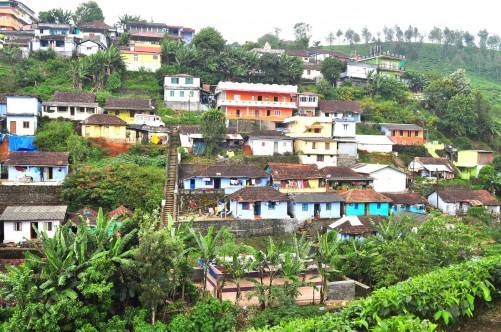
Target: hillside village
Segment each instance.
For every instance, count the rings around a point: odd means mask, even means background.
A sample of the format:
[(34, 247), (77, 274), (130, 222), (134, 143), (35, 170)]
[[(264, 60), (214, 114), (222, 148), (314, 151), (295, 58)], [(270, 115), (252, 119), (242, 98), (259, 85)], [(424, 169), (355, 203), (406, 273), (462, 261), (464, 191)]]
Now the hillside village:
[[(47, 294), (40, 292), (40, 303), (59, 301), (65, 306), (93, 305), (92, 312), (82, 314), (96, 330), (107, 330), (112, 325), (96, 325), (87, 318), (100, 312), (102, 324), (113, 316), (125, 320), (126, 311), (144, 308), (141, 324), (157, 324), (158, 330), (179, 331), (196, 321), (194, 311), (173, 309), (180, 317), (173, 319), (165, 302), (215, 306), (230, 303), (218, 330), (264, 328), (296, 318), (314, 318), (300, 313), (240, 322), (236, 311), (256, 306), (250, 317), (284, 306), (338, 304), (358, 298), (370, 299), (370, 291), (479, 256), (491, 256), (494, 270), (501, 265), (499, 258), (501, 210), (501, 164), (498, 110), (473, 85), (462, 68), (433, 80), (408, 69), (409, 57), (385, 49), (388, 45), (374, 39), (364, 54), (348, 54), (325, 47), (298, 47), (273, 40), (229, 47), (214, 28), (206, 28), (198, 32), (189, 27), (152, 22), (128, 15), (111, 27), (102, 20), (80, 21), (57, 19), (56, 10), (44, 12), (51, 22), (42, 22), (26, 2), (0, 0), (0, 78), (0, 268), (19, 277), (25, 269), (45, 271), (48, 279), (63, 277), (90, 288), (102, 278), (111, 285), (106, 292), (110, 303), (88, 300), (98, 294), (72, 289), (64, 279)], [(101, 262), (90, 279), (69, 271), (62, 258), (51, 271), (46, 263), (63, 254), (84, 274), (88, 270), (78, 251)], [(6, 273), (0, 293), (7, 308), (24, 305)], [(31, 326), (25, 330), (49, 330), (66, 325), (79, 329), (76, 312), (42, 327)], [(447, 327), (449, 318), (435, 315), (433, 319), (418, 312), (407, 321)], [(406, 258), (398, 257), (399, 245), (417, 261), (404, 268)], [(13, 316), (10, 311), (3, 329), (27, 318)], [(25, 83), (9, 81), (16, 71), (25, 73)], [(210, 62), (228, 60), (212, 71)], [(458, 321), (472, 314), (466, 311), (453, 317)], [(496, 279), (489, 291), (500, 293)], [(220, 38), (222, 50), (209, 43)], [(362, 257), (363, 250), (376, 250), (368, 257)], [(499, 45), (491, 45), (498, 58)], [(85, 241), (90, 247), (77, 247)]]

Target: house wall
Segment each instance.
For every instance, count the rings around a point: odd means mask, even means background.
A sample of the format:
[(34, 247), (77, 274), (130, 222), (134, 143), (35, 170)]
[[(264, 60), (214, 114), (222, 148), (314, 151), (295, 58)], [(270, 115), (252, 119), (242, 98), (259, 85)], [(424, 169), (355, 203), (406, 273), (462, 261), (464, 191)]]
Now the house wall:
[[(333, 125), (331, 120), (324, 117), (314, 117), (294, 116), (293, 121), (287, 122), (287, 127), (289, 130), (288, 136), (295, 137), (308, 138), (331, 138), (333, 134)], [(318, 133), (313, 128), (308, 130), (307, 126), (318, 125), (322, 126), (322, 128), (318, 128)]]
[(137, 110), (107, 110), (106, 113), (114, 115), (125, 121), (128, 124), (133, 124), (134, 122), (134, 118), (135, 114), (139, 114), (154, 115), (155, 111), (152, 109), (151, 111)]
[(361, 216), (365, 215), (365, 203), (345, 203), (345, 212), (347, 216)]
[(374, 178), (374, 182), (373, 186), (375, 191), (380, 192), (398, 192), (405, 191), (407, 183), (407, 176), (405, 173), (401, 172), (389, 167), (387, 167), (375, 172), (368, 175)]
[(181, 147), (187, 148), (190, 149), (193, 147), (193, 142), (190, 138), (189, 135), (179, 135), (180, 137), (180, 141)]
[(249, 203), (249, 209), (245, 210), (243, 208), (244, 203), (237, 202), (232, 200), (230, 203), (230, 208), (232, 212), (232, 217), (239, 219), (254, 219), (254, 204), (260, 204), (261, 210), (260, 219), (290, 219), (287, 213), (287, 202), (277, 202), (274, 209), (269, 209), (268, 202), (263, 202)]
[[(307, 219), (311, 218), (315, 218), (314, 203), (288, 202), (288, 208), (289, 212), (300, 222)], [(319, 216), (321, 219), (336, 218), (341, 217), (341, 202), (332, 202), (330, 210), (327, 210), (327, 203), (320, 203), (320, 212)], [(306, 204), (307, 208), (307, 211), (303, 211), (303, 204)]]
[[(249, 186), (258, 187), (267, 186), (269, 178), (250, 179), (245, 177), (240, 177), (236, 178), (242, 183), (238, 185), (234, 185), (230, 183), (230, 178), (221, 178), (221, 184), (220, 189), (225, 189), (225, 194), (230, 194), (238, 190), (247, 186), (247, 182), (250, 181)], [(184, 189), (214, 189), (214, 178), (211, 178), (210, 182), (203, 181), (204, 178), (196, 177), (192, 178), (183, 180)], [(190, 188), (190, 183), (191, 179), (195, 179), (195, 188)]]
[[(87, 119), (90, 115), (95, 114), (101, 113), (97, 107), (77, 107), (73, 106), (69, 107), (47, 106), (43, 106), (42, 116), (46, 116), (50, 118), (56, 118), (61, 117), (75, 121), (81, 121)], [(73, 116), (71, 113), (73, 110)]]
[(378, 203), (374, 203), (369, 203), (368, 208), (368, 213), (369, 215), (373, 215), (388, 216), (389, 214), (389, 203), (384, 202)]
[[(7, 130), (10, 132), (12, 124), (10, 123), (15, 122), (15, 134), (19, 136), (31, 136), (35, 135), (36, 130), (37, 126), (37, 116), (12, 116), (8, 115), (6, 120), (7, 124)], [(25, 123), (27, 123), (27, 128), (23, 128)]]
[(319, 116), (333, 118), (331, 119), (349, 120), (357, 122), (361, 122), (361, 115), (360, 113), (346, 112), (325, 112), (321, 110), (319, 110)]
[[(122, 53), (121, 54), (124, 61), (126, 65), (127, 70), (134, 71), (139, 71), (141, 67), (145, 69), (145, 70), (153, 72), (157, 70), (161, 67), (161, 53), (142, 53), (138, 52), (134, 53)], [(135, 61), (135, 55), (137, 55), (137, 61)]]
[(355, 158), (355, 160), (358, 156), (357, 147), (358, 145), (356, 141), (348, 141), (342, 142), (344, 141), (339, 141), (337, 142), (338, 150), (338, 154), (340, 159), (343, 158)]
[[(220, 109), (225, 113), (227, 119), (249, 119), (256, 120), (271, 121), (282, 122), (286, 118), (292, 116), (293, 112), (293, 108), (274, 107), (252, 106), (247, 106), (244, 105), (240, 106), (224, 106)], [(268, 117), (268, 111), (270, 111), (270, 115)]]
[(298, 139), (294, 139), (294, 151), (299, 154), (313, 154), (318, 155), (316, 154), (327, 155), (338, 155), (338, 141), (313, 141)]
[(393, 145), (391, 144), (370, 144), (358, 143), (358, 150), (363, 151), (371, 152), (386, 153), (391, 153), (392, 151)]
[[(338, 160), (337, 155), (324, 155), (320, 153), (318, 154), (298, 154), (299, 159), (302, 164), (315, 164), (320, 168), (322, 168), (328, 166), (337, 166), (338, 164)], [(318, 161), (318, 156), (322, 156), (323, 157), (323, 161)]]
[(417, 207), (416, 205), (406, 205), (402, 204), (399, 208), (396, 204), (392, 204), (391, 207), (391, 213), (396, 213), (402, 211), (406, 211), (416, 213), (423, 214), (426, 212), (425, 209), (425, 205), (423, 204), (418, 205), (421, 207)]
[[(289, 140), (257, 139), (250, 139), (249, 144), (252, 150), (253, 155), (265, 155), (272, 156), (275, 152), (279, 154), (293, 153), (293, 140)], [(275, 150), (275, 146), (277, 147)]]
[[(391, 141), (397, 144), (404, 145), (411, 145), (415, 144), (416, 145), (425, 144), (424, 135), (424, 130), (391, 130), (385, 127), (380, 128), (384, 134), (389, 137)], [(417, 136), (415, 135), (417, 131)]]
[(47, 223), (52, 221), (52, 231), (47, 231), (48, 237), (53, 237), (55, 233), (56, 227), (59, 227), (61, 221), (57, 220), (50, 221), (22, 221), (21, 231), (14, 231), (14, 222), (6, 221), (3, 222), (4, 232), (4, 239), (3, 243), (7, 243), (12, 242), (17, 243), (21, 241), (26, 241), (26, 239), (31, 239), (31, 223), (36, 223), (38, 229), (47, 229)]
[(438, 200), (438, 207), (437, 204), (437, 193), (435, 192), (428, 196), (428, 203), (435, 208), (436, 208), (446, 214), (451, 215), (455, 215), (456, 213), (456, 204), (454, 203), (448, 203), (443, 201), (440, 197), (439, 195)]
[(352, 121), (348, 121), (338, 120), (339, 121), (335, 121), (333, 127), (334, 127), (332, 135), (336, 137), (355, 137), (356, 133), (356, 122)]
[(322, 73), (318, 70), (312, 69), (303, 69), (302, 79), (308, 80), (315, 81), (315, 82), (320, 81), (323, 77)]
[[(39, 167), (28, 166), (24, 171), (18, 171), (15, 166), (7, 166), (8, 174), (8, 180), (18, 182), (24, 175), (32, 177), (34, 182), (41, 181), (40, 173), (39, 171)], [(68, 173), (68, 166), (60, 166), (62, 167), (56, 166), (58, 167), (44, 167), (44, 182), (50, 182), (55, 181), (57, 182), (64, 181)], [(49, 169), (52, 169), (52, 179), (49, 179)]]
[(119, 139), (126, 139), (126, 126), (115, 126), (111, 125), (107, 126), (95, 125), (82, 125), (82, 136), (88, 138), (96, 138)]
[(85, 42), (80, 44), (77, 49), (78, 49), (78, 53), (83, 54), (87, 56), (96, 54), (99, 50), (100, 48), (96, 43), (88, 41)]

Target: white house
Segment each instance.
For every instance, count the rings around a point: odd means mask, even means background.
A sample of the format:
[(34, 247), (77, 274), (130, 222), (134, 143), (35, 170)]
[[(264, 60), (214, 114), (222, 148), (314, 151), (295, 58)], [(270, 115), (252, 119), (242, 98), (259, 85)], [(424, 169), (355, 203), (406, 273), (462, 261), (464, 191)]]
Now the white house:
[(8, 173), (8, 181), (17, 182), (21, 181), (40, 182), (60, 182), (64, 181), (69, 172), (69, 152), (54, 152), (40, 151), (36, 152), (28, 151), (17, 151), (15, 152), (10, 152), (5, 163)]
[(304, 64), (302, 79), (306, 81), (317, 82), (322, 80), (323, 76), (320, 70), (320, 66), (316, 64)]
[(403, 171), (396, 168), (390, 165), (376, 164), (366, 164), (360, 167), (354, 168), (352, 169), (357, 172), (357, 173), (367, 175), (374, 178), (373, 187), (375, 191), (380, 192), (401, 192), (406, 190), (407, 182), (407, 174)]
[(307, 219), (320, 219), (339, 218), (341, 215), (341, 205), (344, 200), (339, 194), (331, 192), (324, 193), (307, 193), (291, 194), (290, 197), (291, 200), (288, 204), (288, 212), (293, 216), (300, 222), (301, 222)]
[(8, 206), (0, 217), (0, 220), (3, 224), (3, 243), (8, 243), (12, 242), (17, 243), (38, 238), (37, 230), (45, 230), (49, 237), (53, 237), (57, 228), (61, 225), (65, 218), (66, 214), (67, 206)]
[(77, 43), (76, 36), (72, 33), (72, 29), (69, 24), (39, 23), (34, 30), (35, 34), (31, 44), (31, 51), (46, 50), (52, 50), (61, 55), (62, 56), (70, 57), (77, 49)]
[(82, 39), (78, 46), (78, 53), (86, 55), (91, 55), (96, 53), (100, 50), (104, 50), (108, 49), (110, 35), (113, 28), (105, 23), (101, 21), (96, 21), (92, 22), (84, 23), (79, 25), (80, 34), (79, 35)]
[(366, 63), (362, 62), (348, 61), (347, 64), (346, 71), (340, 74), (338, 81), (338, 85), (343, 83), (348, 80), (352, 81), (353, 85), (358, 85), (365, 84), (370, 77), (377, 72), (378, 66), (375, 64)]
[(451, 160), (446, 158), (420, 157), (415, 157), (414, 160), (409, 163), (408, 167), (408, 171), (416, 173), (420, 176), (424, 177), (433, 178), (438, 177), (444, 179), (453, 179), (458, 172), (456, 168)]
[(259, 130), (261, 131), (256, 131), (249, 134), (245, 142), (244, 151), (250, 149), (250, 153), (253, 155), (266, 155), (271, 156), (275, 154), (293, 154), (293, 138), (287, 136), (281, 132), (274, 130)]
[(164, 79), (164, 106), (180, 111), (202, 111), (201, 96), (201, 89), (200, 78), (185, 74), (177, 74), (179, 75), (165, 76)]
[(264, 186), (266, 187), (249, 187), (243, 188), (229, 195), (231, 213), (234, 218), (241, 219), (290, 219), (287, 213), (288, 197), (272, 187)]
[(361, 116), (363, 111), (360, 105), (357, 101), (341, 100), (320, 100), (318, 103), (318, 116), (327, 117), (334, 118), (332, 119), (352, 120), (356, 122), (361, 122)]
[(95, 95), (94, 93), (74, 92), (62, 92), (56, 91), (50, 101), (44, 101), (42, 104), (42, 116), (47, 116), (50, 118), (56, 118), (61, 117), (76, 121), (81, 121), (86, 119), (93, 114), (99, 114), (103, 112), (96, 101)]
[(361, 151), (384, 153), (391, 153), (393, 148), (394, 143), (385, 135), (357, 135), (355, 136), (358, 146), (358, 150)]
[(35, 134), (37, 127), (37, 117), (39, 113), (39, 102), (36, 97), (26, 96), (7, 96), (7, 128), (11, 134), (15, 134), (21, 136), (32, 136)]
[(501, 203), (486, 190), (439, 190), (438, 194), (435, 192), (428, 196), (428, 203), (448, 215), (459, 215), (466, 214), (469, 208), (474, 207), (485, 207), (489, 213), (500, 213), (501, 209)]

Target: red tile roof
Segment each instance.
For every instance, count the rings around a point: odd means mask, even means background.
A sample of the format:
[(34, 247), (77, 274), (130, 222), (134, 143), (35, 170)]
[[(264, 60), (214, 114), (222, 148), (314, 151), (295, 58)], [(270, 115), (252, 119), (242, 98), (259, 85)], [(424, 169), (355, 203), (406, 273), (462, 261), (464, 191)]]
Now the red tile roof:
[(330, 113), (334, 112), (341, 113), (347, 112), (360, 113), (364, 113), (359, 103), (355, 101), (343, 100), (319, 100), (318, 107), (320, 111)]
[(235, 200), (239, 202), (248, 202), (267, 201), (278, 202), (289, 201), (288, 197), (275, 189), (271, 187), (249, 187), (243, 188), (228, 196), (229, 200)]
[(146, 99), (124, 98), (108, 98), (105, 103), (104, 109), (125, 110), (139, 110), (144, 111), (142, 110), (150, 111), (154, 110), (150, 99)]
[(61, 102), (82, 103), (94, 103), (96, 102), (94, 93), (74, 92), (64, 92), (56, 91), (52, 97), (52, 101), (57, 102)]
[(345, 199), (346, 203), (361, 203), (382, 202), (392, 202), (391, 199), (371, 189), (352, 189), (339, 193)]
[(335, 231), (341, 234), (354, 235), (361, 235), (371, 233), (375, 235), (376, 231), (372, 225), (372, 223), (376, 224), (381, 223), (383, 219), (379, 216), (357, 216), (358, 220), (363, 224), (361, 225), (352, 225), (348, 220), (342, 224), (334, 228)]
[(290, 56), (303, 57), (308, 57), (308, 52), (306, 49), (300, 50), (302, 49), (287, 49), (286, 48), (285, 53)]
[(441, 199), (446, 202), (473, 202), (477, 201), (481, 203), (476, 205), (493, 206), (500, 206), (501, 202), (497, 201), (487, 190), (439, 190), (438, 194)]
[(17, 152), (10, 152), (7, 159), (5, 163), (6, 166), (65, 166), (69, 165), (69, 152), (47, 152), (43, 151), (37, 152)]
[(86, 222), (88, 219), (88, 224), (91, 225), (96, 225), (96, 220), (98, 213), (97, 211), (87, 206), (86, 206), (74, 213), (69, 213), (69, 220), (76, 224), (80, 224), (80, 220), (79, 216), (83, 217), (83, 218)]
[(125, 126), (126, 122), (123, 120), (114, 115), (108, 114), (93, 114), (86, 119), (80, 122), (81, 124), (90, 125), (106, 125)]
[(274, 181), (287, 180), (313, 179), (317, 178), (321, 178), (320, 173), (316, 164), (297, 164), (275, 163), (267, 163), (270, 170), (270, 174)]
[(369, 180), (373, 179), (373, 178), (360, 174), (348, 167), (344, 166), (328, 166), (321, 169), (320, 172), (323, 178), (326, 178), (330, 180), (353, 180), (358, 181)]
[(384, 193), (384, 197), (385, 196), (389, 198), (393, 201), (393, 204), (403, 204), (410, 205), (423, 204), (427, 204), (428, 202), (426, 198), (417, 193)]
[(109, 218), (114, 218), (112, 217), (117, 216), (117, 220), (120, 221), (122, 216), (126, 215), (130, 217), (132, 217), (133, 214), (132, 211), (127, 208), (123, 205), (122, 205), (117, 208), (109, 212)]

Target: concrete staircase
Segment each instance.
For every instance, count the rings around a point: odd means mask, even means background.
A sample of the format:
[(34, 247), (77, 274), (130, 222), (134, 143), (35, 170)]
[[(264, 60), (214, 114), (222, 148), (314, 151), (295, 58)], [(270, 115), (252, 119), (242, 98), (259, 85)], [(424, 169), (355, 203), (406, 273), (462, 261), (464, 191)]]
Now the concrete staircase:
[(163, 208), (162, 215), (162, 222), (166, 222), (168, 214), (172, 216), (174, 220), (177, 220), (178, 215), (177, 206), (177, 194), (178, 172), (178, 157), (179, 135), (177, 130), (173, 130), (172, 134), (170, 138), (169, 146), (168, 151), (168, 158), (166, 166), (166, 181), (164, 190), (165, 198), (165, 204)]
[(306, 239), (312, 239), (313, 237), (313, 236), (309, 230), (307, 229), (306, 225), (306, 221), (300, 224), (296, 233), (298, 236), (302, 236), (304, 235)]

